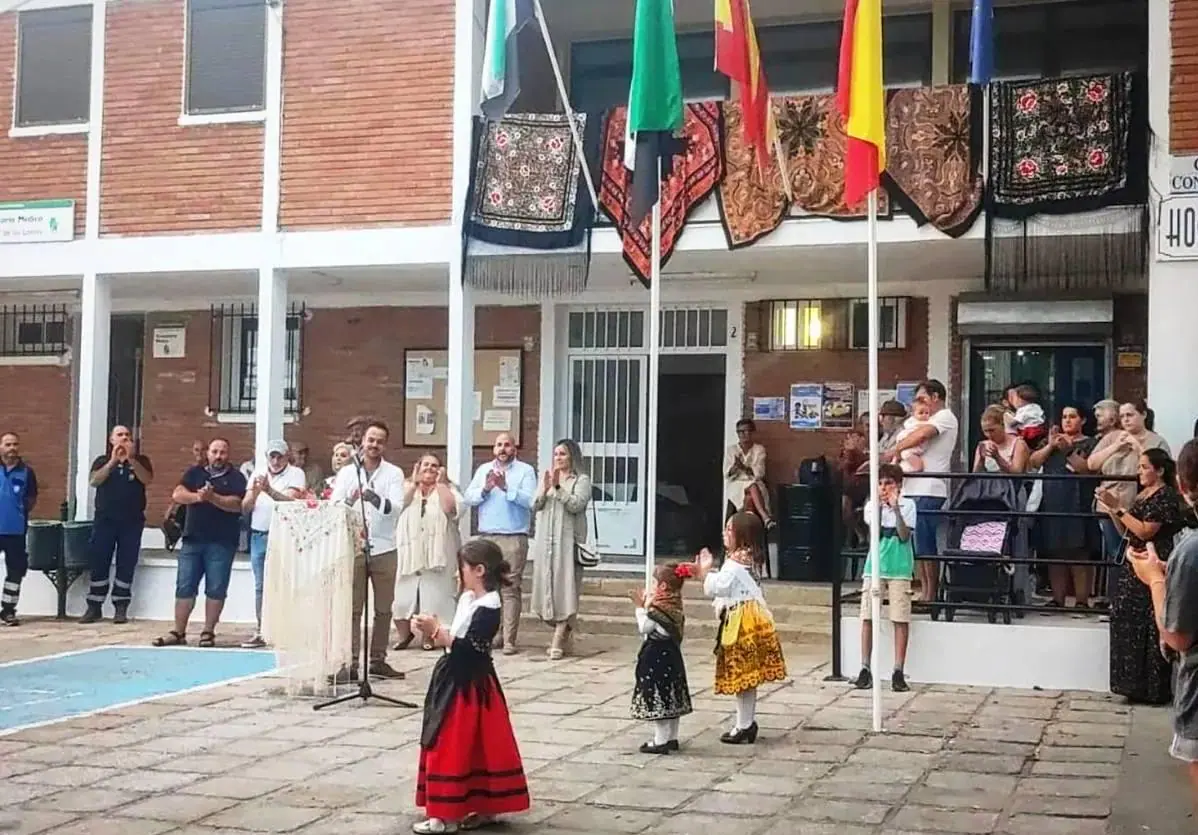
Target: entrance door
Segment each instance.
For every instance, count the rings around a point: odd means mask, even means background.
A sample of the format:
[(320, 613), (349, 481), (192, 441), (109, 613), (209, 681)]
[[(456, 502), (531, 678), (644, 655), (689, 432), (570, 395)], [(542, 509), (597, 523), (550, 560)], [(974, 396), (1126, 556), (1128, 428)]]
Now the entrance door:
[(645, 518), (643, 461), (645, 446), (644, 405), (647, 401), (647, 355), (625, 355), (613, 357), (573, 357), (570, 362), (570, 436), (579, 443), (594, 489), (595, 515), (588, 514), (588, 523), (598, 527), (591, 534), (598, 549), (604, 554), (636, 556), (643, 554)]
[(1067, 405), (1073, 405), (1083, 410), (1083, 417), (1089, 418), (1094, 404), (1105, 397), (1108, 384), (1107, 349), (1103, 344), (1069, 344), (1013, 346), (1009, 344), (972, 346), (970, 353), (969, 421), (966, 433), (969, 442), (965, 449), (970, 456), (980, 436), (978, 424), (981, 413), (987, 406), (1001, 401), (1008, 387), (1026, 382), (1034, 383), (1041, 391), (1042, 405), (1050, 424), (1058, 423), (1060, 409)]
[(144, 317), (139, 315), (113, 317), (111, 321), (110, 348), (110, 374), (108, 408), (108, 427), (123, 425), (128, 427), (136, 441), (140, 441), (140, 428), (142, 405), (144, 333)]

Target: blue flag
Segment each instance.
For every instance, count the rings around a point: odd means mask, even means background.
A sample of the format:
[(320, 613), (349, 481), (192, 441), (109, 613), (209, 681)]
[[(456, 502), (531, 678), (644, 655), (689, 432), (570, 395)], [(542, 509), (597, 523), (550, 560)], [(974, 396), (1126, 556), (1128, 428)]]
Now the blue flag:
[(989, 85), (993, 74), (993, 0), (974, 0), (972, 13), (970, 50), (971, 66), (970, 83), (982, 86)]

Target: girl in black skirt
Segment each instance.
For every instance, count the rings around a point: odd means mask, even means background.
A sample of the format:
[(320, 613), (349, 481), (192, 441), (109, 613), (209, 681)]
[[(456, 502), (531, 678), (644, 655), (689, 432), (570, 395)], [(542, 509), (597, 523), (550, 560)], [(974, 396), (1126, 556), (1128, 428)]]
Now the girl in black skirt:
[(639, 632), (644, 638), (637, 660), (635, 685), (632, 700), (632, 718), (653, 722), (654, 740), (640, 745), (640, 752), (650, 754), (663, 754), (678, 750), (679, 718), (692, 712), (692, 706), (681, 645), (685, 618), (681, 593), (684, 581), (693, 575), (690, 564), (671, 563), (657, 567), (654, 573), (655, 586), (648, 599), (643, 589), (630, 594), (637, 606), (636, 615)]

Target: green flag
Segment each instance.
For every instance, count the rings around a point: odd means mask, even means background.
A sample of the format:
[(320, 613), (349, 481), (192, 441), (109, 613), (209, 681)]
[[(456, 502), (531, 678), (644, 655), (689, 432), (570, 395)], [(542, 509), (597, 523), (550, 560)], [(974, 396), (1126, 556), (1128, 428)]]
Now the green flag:
[(628, 106), (625, 163), (632, 173), (632, 196), (630, 210), (634, 223), (642, 220), (659, 198), (660, 181), (657, 175), (659, 164), (662, 178), (669, 175), (674, 155), (681, 148), (673, 136), (684, 127), (684, 110), (680, 70), (675, 33), (673, 0), (637, 0), (634, 25), (632, 79)]
[(491, 0), (484, 50), (481, 111), (489, 120), (501, 120), (520, 93), (519, 65), (517, 44), (519, 32), (535, 18), (534, 0)]

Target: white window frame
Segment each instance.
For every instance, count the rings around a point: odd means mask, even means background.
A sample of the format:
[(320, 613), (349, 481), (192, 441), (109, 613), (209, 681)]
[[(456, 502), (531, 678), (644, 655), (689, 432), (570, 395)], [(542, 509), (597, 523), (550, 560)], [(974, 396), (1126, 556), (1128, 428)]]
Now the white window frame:
[[(93, 3), (87, 0), (28, 0), (19, 6), (14, 15), (14, 47), (12, 77), (12, 109), (9, 134), (9, 138), (19, 138), (61, 135), (74, 135), (87, 134), (90, 129), (90, 112), (87, 118), (80, 122), (69, 122), (34, 125), (18, 125), (20, 90), (21, 35), (22, 31), (21, 20), (22, 14), (53, 9), (79, 7), (87, 7), (94, 16)], [(88, 96), (90, 105), (90, 85), (94, 82), (89, 73), (89, 85)], [(93, 54), (96, 47), (93, 39), (91, 46)], [(93, 55), (89, 55), (87, 60), (91, 61)]]
[[(879, 299), (879, 330), (882, 328), (881, 308), (891, 308), (895, 311), (893, 332), (889, 334), (883, 332), (879, 333), (879, 350), (905, 350), (908, 346), (908, 297), (884, 297)], [(868, 350), (868, 333), (862, 335), (859, 345), (855, 325), (858, 308), (865, 308), (868, 316), (868, 299), (850, 299), (848, 309), (849, 346), (851, 350)]]
[[(774, 351), (816, 351), (822, 349), (824, 325), (823, 320), (825, 313), (821, 299), (784, 299), (769, 301), (769, 350)], [(807, 327), (806, 323), (812, 319), (819, 322), (818, 327)], [(793, 312), (793, 316), (787, 315)]]
[[(245, 328), (250, 320), (257, 326), (261, 319), (256, 314), (225, 318), (220, 325), (221, 353), (221, 374), (217, 416), (220, 423), (254, 422), (258, 384), (255, 378), (252, 395), (248, 397), (234, 397), (248, 386), (247, 378), (252, 367), (257, 362), (256, 351), (244, 365), (242, 359)], [(294, 338), (295, 363), (284, 362), (289, 377), (286, 388), (293, 388), (297, 394), (292, 402), (284, 396), (285, 420), (292, 423), (302, 409), (300, 402), (303, 360), (303, 313), (288, 312), (286, 322), (296, 321), (296, 328), (287, 328), (286, 339), (288, 344)], [(236, 370), (229, 374), (229, 368)]]
[[(185, 0), (183, 4), (183, 62), (180, 107), (180, 115), (177, 120), (179, 127), (245, 123), (264, 123), (266, 116), (266, 73), (265, 69), (266, 55), (266, 39), (263, 40), (263, 104), (259, 107), (218, 112), (192, 113), (188, 111), (188, 95), (191, 40), (190, 24), (191, 16), (191, 0)], [(262, 2), (262, 11), (264, 16), (269, 13), (268, 3)]]

